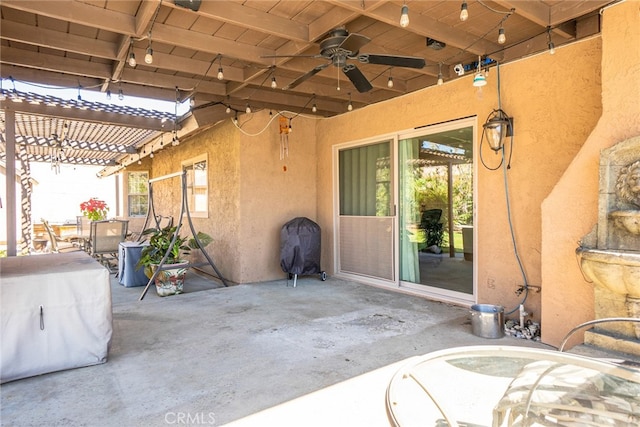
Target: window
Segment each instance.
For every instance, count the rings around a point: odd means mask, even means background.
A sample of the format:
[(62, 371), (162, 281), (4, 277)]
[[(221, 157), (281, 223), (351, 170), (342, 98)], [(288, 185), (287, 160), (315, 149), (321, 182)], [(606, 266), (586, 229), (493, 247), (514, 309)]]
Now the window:
[(187, 170), (186, 182), (187, 180), (187, 197), (190, 215), (197, 217), (208, 217), (208, 186), (207, 159), (206, 154), (202, 156), (188, 160), (182, 163), (183, 170)]
[(339, 151), (340, 215), (375, 216), (387, 216), (391, 215), (390, 160), (390, 141)]
[(129, 217), (139, 217), (147, 215), (148, 207), (148, 190), (149, 186), (148, 181), (148, 172), (141, 172), (128, 172), (126, 176), (127, 180), (126, 189), (127, 187), (127, 211)]

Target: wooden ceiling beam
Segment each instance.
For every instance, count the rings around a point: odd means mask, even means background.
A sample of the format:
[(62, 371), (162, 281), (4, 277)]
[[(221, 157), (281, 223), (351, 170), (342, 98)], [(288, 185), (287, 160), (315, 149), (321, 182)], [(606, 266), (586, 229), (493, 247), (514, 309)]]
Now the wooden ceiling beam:
[(141, 2), (140, 7), (135, 17), (135, 37), (139, 38), (147, 34), (151, 29), (152, 21), (156, 15), (156, 13), (161, 4), (161, 0), (147, 0)]
[(32, 0), (28, 1), (20, 0), (2, 0), (2, 6), (11, 8), (64, 21), (71, 22), (85, 26), (97, 28), (122, 34), (135, 35), (136, 33), (135, 19), (132, 15), (106, 9), (77, 1), (67, 0), (48, 1), (46, 0)]
[[(489, 52), (499, 51), (500, 47), (497, 43), (492, 43), (485, 40), (478, 40), (477, 36), (467, 33), (459, 28), (451, 27), (441, 22), (423, 15), (411, 16), (411, 24), (407, 30), (424, 37), (431, 37), (443, 42), (450, 46), (456, 47), (467, 51), (476, 55), (483, 55)], [(362, 2), (357, 2), (346, 0), (332, 0), (333, 3), (352, 10), (357, 11), (364, 15), (385, 23), (395, 26), (399, 25), (400, 8), (396, 3), (385, 2), (374, 9), (370, 9), (362, 10), (359, 4)]]
[(40, 70), (54, 71), (79, 76), (98, 78), (102, 80), (111, 78), (111, 68), (109, 64), (94, 62), (90, 62), (85, 60), (66, 58), (61, 56), (44, 54), (36, 52), (30, 52), (20, 49), (4, 46), (0, 46), (0, 63), (32, 68)]
[[(276, 15), (262, 12), (258, 10), (232, 2), (228, 2), (202, 1), (198, 12), (198, 16), (219, 21), (230, 23), (244, 28), (258, 31), (287, 39), (305, 42), (309, 42), (309, 32), (307, 26), (285, 18), (280, 17)], [(183, 10), (186, 10), (168, 1), (165, 5)]]
[(109, 42), (60, 32), (2, 19), (0, 22), (0, 38), (4, 39), (62, 51), (72, 52), (89, 56), (111, 59), (116, 58), (118, 54), (116, 44)]

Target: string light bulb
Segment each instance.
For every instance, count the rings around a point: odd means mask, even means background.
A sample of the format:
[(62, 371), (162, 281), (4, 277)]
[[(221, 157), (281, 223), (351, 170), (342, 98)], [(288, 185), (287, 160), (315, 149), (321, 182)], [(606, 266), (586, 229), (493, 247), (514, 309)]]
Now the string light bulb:
[(106, 92), (106, 98), (107, 100), (111, 100), (111, 92), (108, 88)]
[(219, 56), (219, 66), (217, 75), (217, 79), (219, 80), (223, 80), (224, 78), (224, 74), (221, 62), (221, 56)]
[(548, 25), (547, 29), (548, 49), (550, 55), (556, 54), (555, 53), (555, 46), (551, 38), (551, 33), (550, 31), (551, 29)]
[(314, 103), (312, 107), (312, 112), (315, 113), (317, 112), (317, 105)]
[(152, 64), (153, 62), (153, 51), (151, 47), (151, 42), (146, 50), (144, 60), (146, 64)]
[(247, 103), (246, 107), (245, 112), (248, 114), (252, 112), (250, 105)]
[(351, 99), (351, 95), (349, 92), (349, 102), (347, 108), (348, 111), (352, 111), (353, 109), (353, 107)]
[(388, 88), (392, 88), (394, 85), (393, 79), (392, 76), (390, 76), (388, 77), (387, 86)]
[(404, 28), (408, 27), (409, 23), (408, 6), (404, 4), (401, 9), (400, 25), (403, 29)]
[(120, 87), (118, 94), (118, 99), (121, 101), (125, 100), (124, 99), (124, 95), (122, 90)]
[(272, 89), (276, 89), (277, 88), (277, 84), (276, 77), (274, 76), (272, 76), (271, 83), (271, 87)]
[(468, 6), (466, 1), (463, 1), (461, 7), (460, 15), (459, 16), (460, 20), (464, 22), (465, 21), (468, 19)]
[(136, 57), (135, 59), (135, 54), (132, 50), (129, 55), (128, 64), (133, 68), (135, 68), (137, 64)]
[(438, 75), (437, 84), (439, 86), (443, 85), (444, 81), (443, 82), (442, 67), (442, 63), (439, 63), (439, 71)]
[(499, 30), (498, 43), (500, 44), (504, 44), (506, 41), (506, 37), (504, 28), (501, 26)]
[(231, 109), (230, 106), (227, 106), (225, 112), (227, 113), (225, 114), (229, 114), (231, 113)]

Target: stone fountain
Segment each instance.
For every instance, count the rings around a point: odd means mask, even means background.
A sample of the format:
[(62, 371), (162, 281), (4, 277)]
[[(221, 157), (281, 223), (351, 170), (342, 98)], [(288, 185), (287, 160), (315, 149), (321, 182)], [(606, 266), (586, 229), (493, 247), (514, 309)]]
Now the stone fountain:
[[(586, 280), (594, 284), (595, 306), (595, 318), (633, 318), (640, 319), (640, 135), (601, 151), (599, 178), (598, 222), (594, 230), (583, 238), (576, 252), (582, 272)], [(585, 342), (600, 347), (636, 355), (640, 355), (640, 322), (607, 322), (599, 324), (585, 333)]]

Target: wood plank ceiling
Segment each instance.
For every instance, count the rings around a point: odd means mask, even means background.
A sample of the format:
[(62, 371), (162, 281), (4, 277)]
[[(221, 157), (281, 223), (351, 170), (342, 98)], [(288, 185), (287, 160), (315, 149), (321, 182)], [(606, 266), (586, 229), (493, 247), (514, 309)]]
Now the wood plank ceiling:
[[(200, 127), (213, 124), (234, 114), (244, 114), (248, 105), (252, 110), (265, 109), (330, 116), (346, 113), (349, 101), (357, 108), (437, 84), (439, 73), (445, 81), (461, 77), (453, 69), (460, 64), (467, 75), (475, 71), (479, 61), (484, 66), (507, 62), (548, 49), (549, 39), (558, 47), (599, 32), (599, 9), (614, 1), (553, 1), (549, 0), (439, 1), (316, 0), (312, 1), (278, 0), (40, 0), (3, 0), (0, 4), (0, 74), (3, 79), (95, 91), (118, 93), (170, 101), (193, 99), (192, 115)], [(424, 59), (423, 69), (362, 62), (356, 57), (346, 59), (347, 67), (354, 64), (371, 86), (371, 90), (359, 91), (343, 71), (343, 64), (319, 55), (322, 41), (337, 27), (369, 38), (356, 45), (359, 54), (406, 56)], [(124, 145), (98, 157), (100, 164), (120, 162), (132, 148), (138, 149), (147, 142), (136, 133)], [(89, 121), (80, 108), (67, 108), (66, 119), (75, 110), (80, 121), (112, 123), (113, 113), (93, 105), (94, 116)], [(13, 109), (23, 118), (42, 114), (42, 107), (26, 102), (17, 106), (8, 99), (2, 101), (2, 110)], [(27, 126), (17, 133), (23, 143), (52, 145), (48, 135), (28, 135)], [(399, 25), (403, 4), (408, 6), (410, 22), (406, 29)], [(468, 20), (459, 19), (463, 3), (467, 6)], [(507, 39), (503, 45), (497, 42), (501, 26)], [(152, 64), (143, 60), (149, 47), (153, 53)], [(138, 63), (133, 68), (127, 61), (133, 53)], [(61, 115), (48, 108), (46, 115), (52, 118)], [(95, 141), (72, 141), (79, 147)], [(5, 81), (3, 90), (8, 96), (11, 91)], [(81, 163), (82, 153), (78, 151), (75, 162)], [(146, 139), (157, 136), (157, 127)], [(117, 144), (112, 140), (104, 140), (105, 144)], [(307, 74), (319, 65), (321, 70)]]

